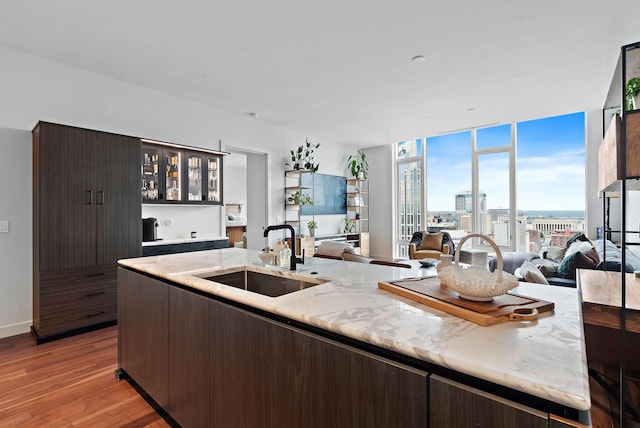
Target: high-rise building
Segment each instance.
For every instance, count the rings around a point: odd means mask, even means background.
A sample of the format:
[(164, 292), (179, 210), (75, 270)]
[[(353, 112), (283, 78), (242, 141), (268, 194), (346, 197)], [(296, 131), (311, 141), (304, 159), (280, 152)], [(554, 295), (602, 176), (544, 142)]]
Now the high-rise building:
[[(455, 194), (455, 212), (456, 220), (460, 226), (463, 223), (468, 224), (469, 222), (464, 220), (465, 215), (471, 215), (473, 212), (473, 205), (472, 192), (468, 190), (460, 191)], [(480, 206), (479, 215), (481, 219), (484, 219), (487, 214), (487, 207), (486, 194), (483, 192), (479, 192), (479, 202)], [(475, 232), (482, 233), (487, 232), (484, 227), (485, 222), (481, 220), (481, 226), (482, 230)], [(465, 230), (471, 231), (473, 229), (470, 228)]]
[(399, 159), (407, 158), (408, 162), (403, 162), (398, 164), (399, 193), (399, 234), (398, 238), (403, 244), (399, 246), (399, 257), (407, 256), (407, 247), (404, 243), (409, 241), (413, 233), (419, 230), (422, 224), (422, 197), (421, 193), (422, 185), (421, 181), (422, 171), (422, 162), (419, 160), (412, 160), (419, 155), (419, 148), (420, 140), (402, 142), (402, 148), (398, 155)]
[(570, 230), (576, 232), (585, 230), (585, 220), (576, 218), (551, 218), (547, 219), (533, 219), (532, 228), (548, 236), (557, 231)]

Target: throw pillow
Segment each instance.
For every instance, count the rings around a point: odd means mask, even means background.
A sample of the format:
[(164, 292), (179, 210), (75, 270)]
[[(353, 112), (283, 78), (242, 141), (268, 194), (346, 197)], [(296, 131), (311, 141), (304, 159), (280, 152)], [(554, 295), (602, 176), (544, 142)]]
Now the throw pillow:
[(544, 284), (549, 284), (545, 277), (542, 273), (532, 262), (528, 261), (524, 261), (520, 268), (520, 274), (523, 279), (527, 282), (537, 283)]
[(563, 260), (578, 252), (586, 253), (587, 252), (594, 248), (592, 244), (590, 242), (578, 241), (573, 243), (567, 248)]
[(577, 252), (567, 257), (565, 257), (558, 267), (558, 275), (564, 278), (571, 279), (576, 279), (576, 269), (579, 268), (593, 269), (598, 265), (599, 261), (598, 255), (595, 249), (591, 248), (590, 250), (584, 253), (582, 252)]
[(545, 277), (553, 277), (557, 276), (557, 270), (560, 263), (549, 259), (535, 259), (534, 263), (540, 271)]
[(574, 235), (567, 241), (566, 248), (568, 248), (575, 242), (586, 242), (590, 243), (592, 242), (588, 239), (584, 233), (578, 233)]
[(546, 253), (546, 259), (549, 259), (559, 263), (560, 262), (562, 261), (564, 257), (567, 250), (568, 249), (560, 247), (554, 246), (550, 246), (552, 247), (549, 247)]
[(436, 250), (440, 251), (442, 247), (443, 233), (439, 232), (431, 234), (432, 233), (424, 232), (422, 242), (418, 250)]
[(342, 257), (344, 251), (354, 251), (348, 249), (352, 247), (350, 245), (345, 243), (332, 241), (322, 241), (316, 250), (316, 254), (321, 256)]

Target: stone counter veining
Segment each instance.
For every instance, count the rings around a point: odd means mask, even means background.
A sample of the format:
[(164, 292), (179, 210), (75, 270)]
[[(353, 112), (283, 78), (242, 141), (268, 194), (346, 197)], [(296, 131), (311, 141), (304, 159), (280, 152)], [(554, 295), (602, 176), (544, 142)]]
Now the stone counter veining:
[[(542, 314), (536, 322), (507, 322), (485, 327), (377, 288), (378, 281), (390, 281), (408, 277), (434, 275), (434, 269), (408, 269), (308, 257), (305, 264), (299, 266), (296, 274), (329, 280), (323, 284), (275, 298), (261, 295), (199, 278), (208, 273), (219, 273), (246, 265), (258, 267), (263, 266), (258, 257), (258, 252), (237, 248), (119, 260), (121, 265), (276, 314), (476, 377), (580, 410), (588, 410), (590, 406), (587, 367), (579, 295), (576, 289), (535, 284), (523, 283), (512, 292), (556, 303), (554, 312)], [(271, 268), (286, 277), (290, 272), (280, 268)]]

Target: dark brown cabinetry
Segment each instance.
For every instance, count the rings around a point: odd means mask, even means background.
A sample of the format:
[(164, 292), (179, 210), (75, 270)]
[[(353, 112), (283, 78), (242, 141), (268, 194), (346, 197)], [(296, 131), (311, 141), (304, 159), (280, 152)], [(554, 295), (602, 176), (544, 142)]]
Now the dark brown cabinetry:
[(120, 367), (178, 422), (184, 427), (195, 426), (304, 426), (308, 427), (347, 426), (385, 427), (390, 426), (427, 427), (427, 373), (420, 371), (232, 306), (170, 285), (134, 272), (119, 269), (119, 347)]
[(33, 292), (34, 330), (39, 342), (80, 329), (115, 321), (116, 260), (139, 255), (141, 234), (139, 193), (134, 191), (137, 185), (140, 160), (140, 141), (136, 138), (43, 122), (39, 122), (33, 131), (33, 272), (34, 288)]
[(170, 387), (169, 398), (169, 413), (182, 427), (207, 427), (209, 420), (209, 405), (210, 401), (209, 386), (209, 369), (210, 365), (209, 344), (209, 299), (191, 292), (169, 286), (169, 362), (168, 383)]
[(142, 202), (146, 204), (194, 204), (221, 205), (223, 201), (222, 194), (222, 153), (201, 151), (178, 146), (147, 142), (142, 144)]
[(168, 318), (169, 310), (169, 285), (145, 276), (133, 273), (122, 269), (118, 269), (118, 333), (119, 367), (124, 370), (161, 406), (165, 409), (169, 409), (169, 322)]
[(210, 427), (269, 427), (271, 398), (279, 392), (268, 383), (280, 364), (287, 364), (289, 359), (274, 366), (273, 354), (276, 344), (269, 341), (273, 331), (273, 326), (259, 318), (250, 315), (225, 304), (211, 300), (210, 304), (211, 336), (210, 342), (211, 370), (210, 374), (211, 400)]
[(118, 272), (119, 348), (119, 367), (183, 427), (225, 426), (270, 427), (350, 427), (355, 426), (378, 427), (400, 426), (405, 427), (561, 427), (582, 426), (576, 422), (507, 398), (497, 395), (490, 384), (484, 391), (439, 375), (429, 374), (430, 365), (410, 366), (405, 359), (377, 352), (370, 348), (300, 325), (186, 289), (179, 285), (122, 268)]
[(364, 426), (369, 427), (427, 427), (427, 373), (394, 362), (339, 343), (238, 309), (212, 300), (211, 312), (212, 400), (211, 426), (336, 427)]
[(431, 375), (429, 387), (430, 401), (430, 426), (435, 427), (463, 428), (470, 427), (508, 427), (531, 428), (546, 428), (548, 424), (548, 414), (524, 406), (436, 375)]
[(272, 386), (272, 426), (337, 427), (357, 426), (362, 427), (426, 427), (428, 402), (427, 393), (427, 373), (294, 328), (280, 326), (273, 331), (272, 341), (274, 361), (272, 366), (280, 368), (270, 382)]

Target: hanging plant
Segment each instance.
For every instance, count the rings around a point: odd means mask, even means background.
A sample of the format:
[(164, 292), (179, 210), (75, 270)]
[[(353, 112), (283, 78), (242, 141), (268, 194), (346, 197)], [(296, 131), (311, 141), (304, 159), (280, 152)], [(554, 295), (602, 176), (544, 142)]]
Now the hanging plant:
[(302, 145), (297, 147), (299, 148), (290, 150), (290, 158), (285, 164), (295, 170), (307, 170), (316, 173), (319, 167), (319, 163), (316, 163), (314, 157), (314, 150), (320, 147), (320, 143), (313, 144), (306, 138), (306, 143)]

